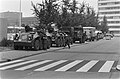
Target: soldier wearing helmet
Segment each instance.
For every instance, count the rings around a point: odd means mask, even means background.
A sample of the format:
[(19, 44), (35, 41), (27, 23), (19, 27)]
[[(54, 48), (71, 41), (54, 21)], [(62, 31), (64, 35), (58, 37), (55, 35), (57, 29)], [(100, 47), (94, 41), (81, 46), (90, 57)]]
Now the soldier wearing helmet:
[(65, 35), (65, 47), (67, 45), (70, 50), (70, 42), (69, 37), (66, 33)]

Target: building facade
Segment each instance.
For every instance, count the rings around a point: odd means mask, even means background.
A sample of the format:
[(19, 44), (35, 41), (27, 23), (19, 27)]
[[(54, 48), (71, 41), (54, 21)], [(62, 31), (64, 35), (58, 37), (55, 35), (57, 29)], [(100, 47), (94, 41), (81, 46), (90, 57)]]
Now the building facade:
[(120, 0), (98, 0), (98, 9), (99, 17), (100, 21), (102, 21), (104, 16), (106, 16), (107, 20), (107, 24), (110, 32), (113, 32), (115, 34), (120, 34)]
[(1, 43), (2, 39), (7, 37), (7, 19), (3, 18), (0, 18), (0, 41)]
[(0, 18), (6, 18), (8, 23), (7, 22), (8, 26), (15, 26), (15, 25), (19, 26), (20, 19), (20, 15), (22, 17), (22, 13), (20, 14), (20, 12), (11, 12), (7, 11), (9, 12), (4, 12), (0, 13)]
[(20, 15), (20, 12), (3, 12), (1, 13), (0, 14), (0, 18), (4, 18), (7, 19), (7, 26), (19, 26), (20, 22), (20, 16), (21, 16), (21, 24), (30, 25), (38, 23), (38, 21), (36, 17), (22, 17), (22, 12), (21, 15)]

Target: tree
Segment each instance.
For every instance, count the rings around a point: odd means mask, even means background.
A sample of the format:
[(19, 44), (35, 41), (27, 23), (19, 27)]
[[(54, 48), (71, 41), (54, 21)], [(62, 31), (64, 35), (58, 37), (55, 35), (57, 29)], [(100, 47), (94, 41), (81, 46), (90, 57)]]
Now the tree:
[(78, 10), (79, 10), (77, 6), (77, 4), (78, 4), (76, 0), (74, 0), (71, 2), (70, 9), (70, 13), (71, 11), (70, 16), (71, 16), (70, 19), (70, 25), (71, 27), (78, 26), (79, 25), (79, 21), (80, 21), (78, 17), (79, 15), (78, 14)]
[(56, 23), (56, 24), (58, 27), (59, 28), (66, 26), (68, 27), (72, 27), (82, 25), (84, 27), (88, 27), (86, 26), (93, 27), (97, 27), (99, 25), (98, 18), (97, 16), (96, 18), (96, 14), (94, 10), (94, 9), (87, 5), (83, 2), (84, 3), (80, 4), (82, 6), (78, 6), (78, 4), (76, 0), (62, 0), (61, 5), (57, 3), (57, 0), (44, 0), (43, 2), (35, 5), (32, 2), (33, 12), (38, 19), (39, 23), (39, 28), (46, 28), (50, 27), (51, 22), (52, 23)]
[(65, 26), (69, 26), (70, 22), (70, 16), (69, 12), (70, 4), (70, 0), (62, 0), (62, 4), (63, 3), (61, 7), (61, 14), (60, 12), (57, 20), (57, 24), (59, 28), (61, 28)]
[(77, 2), (78, 1), (74, 0), (73, 1), (70, 6), (70, 9), (74, 17), (75, 12), (77, 12), (78, 7), (77, 6)]
[(97, 30), (101, 30), (101, 25), (100, 27), (101, 22), (97, 19), (99, 18), (98, 13), (95, 20), (95, 26)]
[(97, 22), (95, 22), (96, 17), (95, 14), (96, 16), (94, 9), (84, 3), (82, 3), (82, 5), (80, 9), (80, 13), (79, 13), (81, 16), (81, 22), (80, 22), (83, 27), (96, 27), (93, 25)]
[(96, 19), (96, 15), (94, 9), (89, 6), (86, 6), (86, 10), (84, 20), (85, 18), (84, 23), (84, 27), (95, 27), (97, 17)]
[(46, 0), (41, 3), (34, 5), (32, 1), (33, 12), (37, 18), (39, 22), (39, 27), (44, 28), (48, 28), (45, 26), (49, 26), (50, 23), (51, 25), (52, 21), (54, 23), (55, 22), (58, 15), (58, 10), (59, 6), (56, 2), (56, 0)]
[(101, 30), (103, 33), (108, 32), (107, 19), (105, 15), (103, 18), (103, 21), (101, 23)]

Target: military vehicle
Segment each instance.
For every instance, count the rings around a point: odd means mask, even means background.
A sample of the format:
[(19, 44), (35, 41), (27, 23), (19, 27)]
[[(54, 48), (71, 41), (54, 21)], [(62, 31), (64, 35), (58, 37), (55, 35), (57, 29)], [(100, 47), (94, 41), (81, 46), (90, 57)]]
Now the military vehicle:
[(80, 26), (68, 27), (62, 27), (61, 30), (62, 31), (66, 33), (70, 38), (71, 42), (72, 45), (73, 41), (75, 43), (77, 41), (79, 41), (79, 43), (84, 43), (85, 42), (83, 36), (83, 29), (81, 25)]
[(43, 31), (44, 30), (35, 30), (35, 28), (30, 28), (25, 31), (27, 32), (22, 33), (18, 33), (15, 35), (14, 42), (14, 48), (15, 50), (20, 49), (35, 49), (33, 50), (45, 49), (45, 50), (51, 47), (49, 46), (51, 45), (50, 42), (50, 40), (47, 36)]
[(86, 33), (86, 41), (93, 41), (97, 39), (97, 34), (96, 36), (95, 29), (96, 31), (95, 27), (83, 27), (83, 28)]
[(51, 42), (51, 46), (54, 46), (61, 47), (65, 45), (65, 41), (63, 33), (55, 32), (52, 33)]

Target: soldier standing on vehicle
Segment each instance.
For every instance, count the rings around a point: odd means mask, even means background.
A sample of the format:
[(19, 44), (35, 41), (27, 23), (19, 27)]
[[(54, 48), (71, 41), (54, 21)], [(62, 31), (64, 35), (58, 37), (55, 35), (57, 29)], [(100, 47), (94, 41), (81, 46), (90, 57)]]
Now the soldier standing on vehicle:
[(70, 48), (70, 42), (69, 37), (66, 33), (65, 38), (65, 43), (66, 45), (64, 46), (68, 45), (69, 50)]

